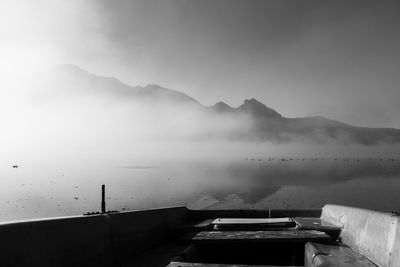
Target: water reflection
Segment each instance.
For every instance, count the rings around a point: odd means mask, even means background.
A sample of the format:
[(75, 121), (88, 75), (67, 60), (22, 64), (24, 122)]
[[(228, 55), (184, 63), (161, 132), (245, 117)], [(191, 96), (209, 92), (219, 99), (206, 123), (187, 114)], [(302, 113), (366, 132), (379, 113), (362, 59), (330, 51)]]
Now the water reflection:
[(327, 203), (335, 203), (384, 210), (398, 210), (400, 181), (400, 159), (391, 157), (366, 158), (306, 158), (302, 157), (290, 158), (255, 157), (215, 161), (211, 160), (194, 161), (188, 160), (160, 161), (149, 164), (121, 164), (117, 161), (98, 162), (94, 161), (89, 164), (80, 164), (75, 161), (59, 163), (55, 169), (43, 164), (23, 164), (18, 168), (4, 168), (1, 178), (5, 186), (1, 188), (0, 205), (0, 220), (83, 214), (89, 211), (98, 211), (100, 207), (100, 184), (107, 183), (107, 208), (115, 210), (127, 210), (177, 205), (186, 205), (192, 208), (214, 209), (223, 208), (233, 209), (242, 208), (318, 208)]

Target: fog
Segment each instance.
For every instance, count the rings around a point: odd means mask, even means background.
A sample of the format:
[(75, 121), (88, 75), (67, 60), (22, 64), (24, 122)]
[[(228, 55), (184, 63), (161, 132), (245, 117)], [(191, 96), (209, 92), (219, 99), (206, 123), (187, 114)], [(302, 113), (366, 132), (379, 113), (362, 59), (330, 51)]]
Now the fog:
[(0, 178), (2, 182), (0, 198), (0, 220), (81, 214), (85, 212), (100, 210), (100, 184), (107, 184), (107, 209), (127, 210), (177, 205), (186, 205), (192, 208), (300, 208), (321, 207), (326, 203), (339, 203), (385, 210), (396, 209), (399, 198), (395, 188), (400, 185), (400, 161), (399, 146), (393, 145), (370, 146), (326, 143), (314, 144), (298, 142), (283, 143), (242, 141), (232, 138), (232, 134), (248, 131), (254, 123), (250, 117), (212, 113), (201, 106), (143, 98), (130, 98), (104, 91), (91, 91), (88, 87), (74, 81), (59, 80), (59, 76), (49, 77), (38, 75), (3, 84), (5, 98), (1, 98), (1, 130)]

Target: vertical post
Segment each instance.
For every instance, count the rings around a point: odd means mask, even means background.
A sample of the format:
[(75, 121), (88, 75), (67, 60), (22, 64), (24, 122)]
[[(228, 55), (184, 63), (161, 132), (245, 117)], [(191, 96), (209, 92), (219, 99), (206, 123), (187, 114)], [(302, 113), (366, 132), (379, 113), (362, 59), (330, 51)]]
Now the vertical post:
[(105, 184), (103, 184), (102, 187), (102, 197), (101, 208), (101, 212), (104, 213), (106, 212), (105, 201)]

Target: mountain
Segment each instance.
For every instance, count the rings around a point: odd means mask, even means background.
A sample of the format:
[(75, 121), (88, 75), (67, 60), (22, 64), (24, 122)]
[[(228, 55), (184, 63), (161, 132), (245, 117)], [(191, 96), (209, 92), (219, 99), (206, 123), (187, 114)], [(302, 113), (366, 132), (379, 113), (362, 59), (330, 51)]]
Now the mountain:
[(236, 109), (232, 107), (221, 101), (222, 102), (218, 102), (213, 106), (210, 108), (216, 112), (221, 113), (228, 113), (236, 111), (234, 110)]
[(237, 108), (239, 111), (249, 113), (258, 118), (279, 119), (283, 118), (282, 115), (255, 99), (251, 99), (249, 100), (245, 100), (243, 104)]
[(237, 140), (286, 142), (293, 141), (303, 141), (317, 143), (332, 142), (366, 144), (367, 145), (385, 143), (400, 143), (400, 130), (391, 128), (375, 128), (359, 127), (319, 116), (300, 118), (287, 118), (255, 99), (245, 100), (243, 104), (236, 108), (230, 106), (223, 102), (219, 102), (210, 107), (203, 106), (198, 101), (184, 93), (152, 84), (143, 87), (137, 86), (130, 86), (112, 77), (105, 77), (92, 74), (74, 65), (62, 65), (51, 71), (51, 79), (46, 82), (53, 92), (55, 87), (58, 95), (60, 89), (64, 94), (77, 95), (83, 94), (92, 95), (103, 95), (118, 98), (124, 101), (140, 101), (149, 105), (160, 104), (168, 104), (177, 107), (185, 107), (196, 108), (208, 116), (222, 116), (229, 115), (229, 118), (237, 118), (238, 123), (244, 118), (250, 122), (251, 128), (239, 131), (235, 133), (229, 133), (229, 137)]
[(113, 77), (104, 77), (93, 74), (74, 65), (68, 64), (57, 66), (52, 70), (49, 76), (52, 79), (47, 79), (46, 82), (47, 86), (53, 88), (57, 88), (57, 92), (62, 91), (74, 94), (89, 93), (104, 94), (108, 96), (123, 98), (125, 101), (134, 100), (149, 101), (153, 103), (187, 104), (191, 105), (200, 106), (200, 104), (193, 98), (182, 92), (161, 87), (161, 86), (150, 84), (144, 87), (128, 85)]
[(280, 142), (285, 142), (295, 140), (299, 140), (311, 142), (322, 143), (329, 141), (363, 144), (367, 145), (385, 143), (396, 143), (400, 142), (400, 130), (391, 128), (377, 128), (359, 127), (333, 120), (320, 116), (300, 118), (287, 118), (255, 99), (244, 100), (244, 103), (237, 108), (233, 108), (221, 102), (210, 108), (219, 113), (229, 113), (233, 114), (244, 113), (249, 115), (253, 120), (253, 130), (247, 134), (246, 138), (252, 140), (263, 141), (272, 140)]

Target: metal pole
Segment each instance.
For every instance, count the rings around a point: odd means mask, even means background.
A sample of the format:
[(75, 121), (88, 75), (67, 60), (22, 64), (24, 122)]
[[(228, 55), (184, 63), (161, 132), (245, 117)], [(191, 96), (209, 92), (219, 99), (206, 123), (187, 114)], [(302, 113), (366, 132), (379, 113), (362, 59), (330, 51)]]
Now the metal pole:
[(102, 187), (102, 197), (101, 208), (101, 212), (104, 213), (106, 212), (105, 199), (105, 184), (103, 184)]

